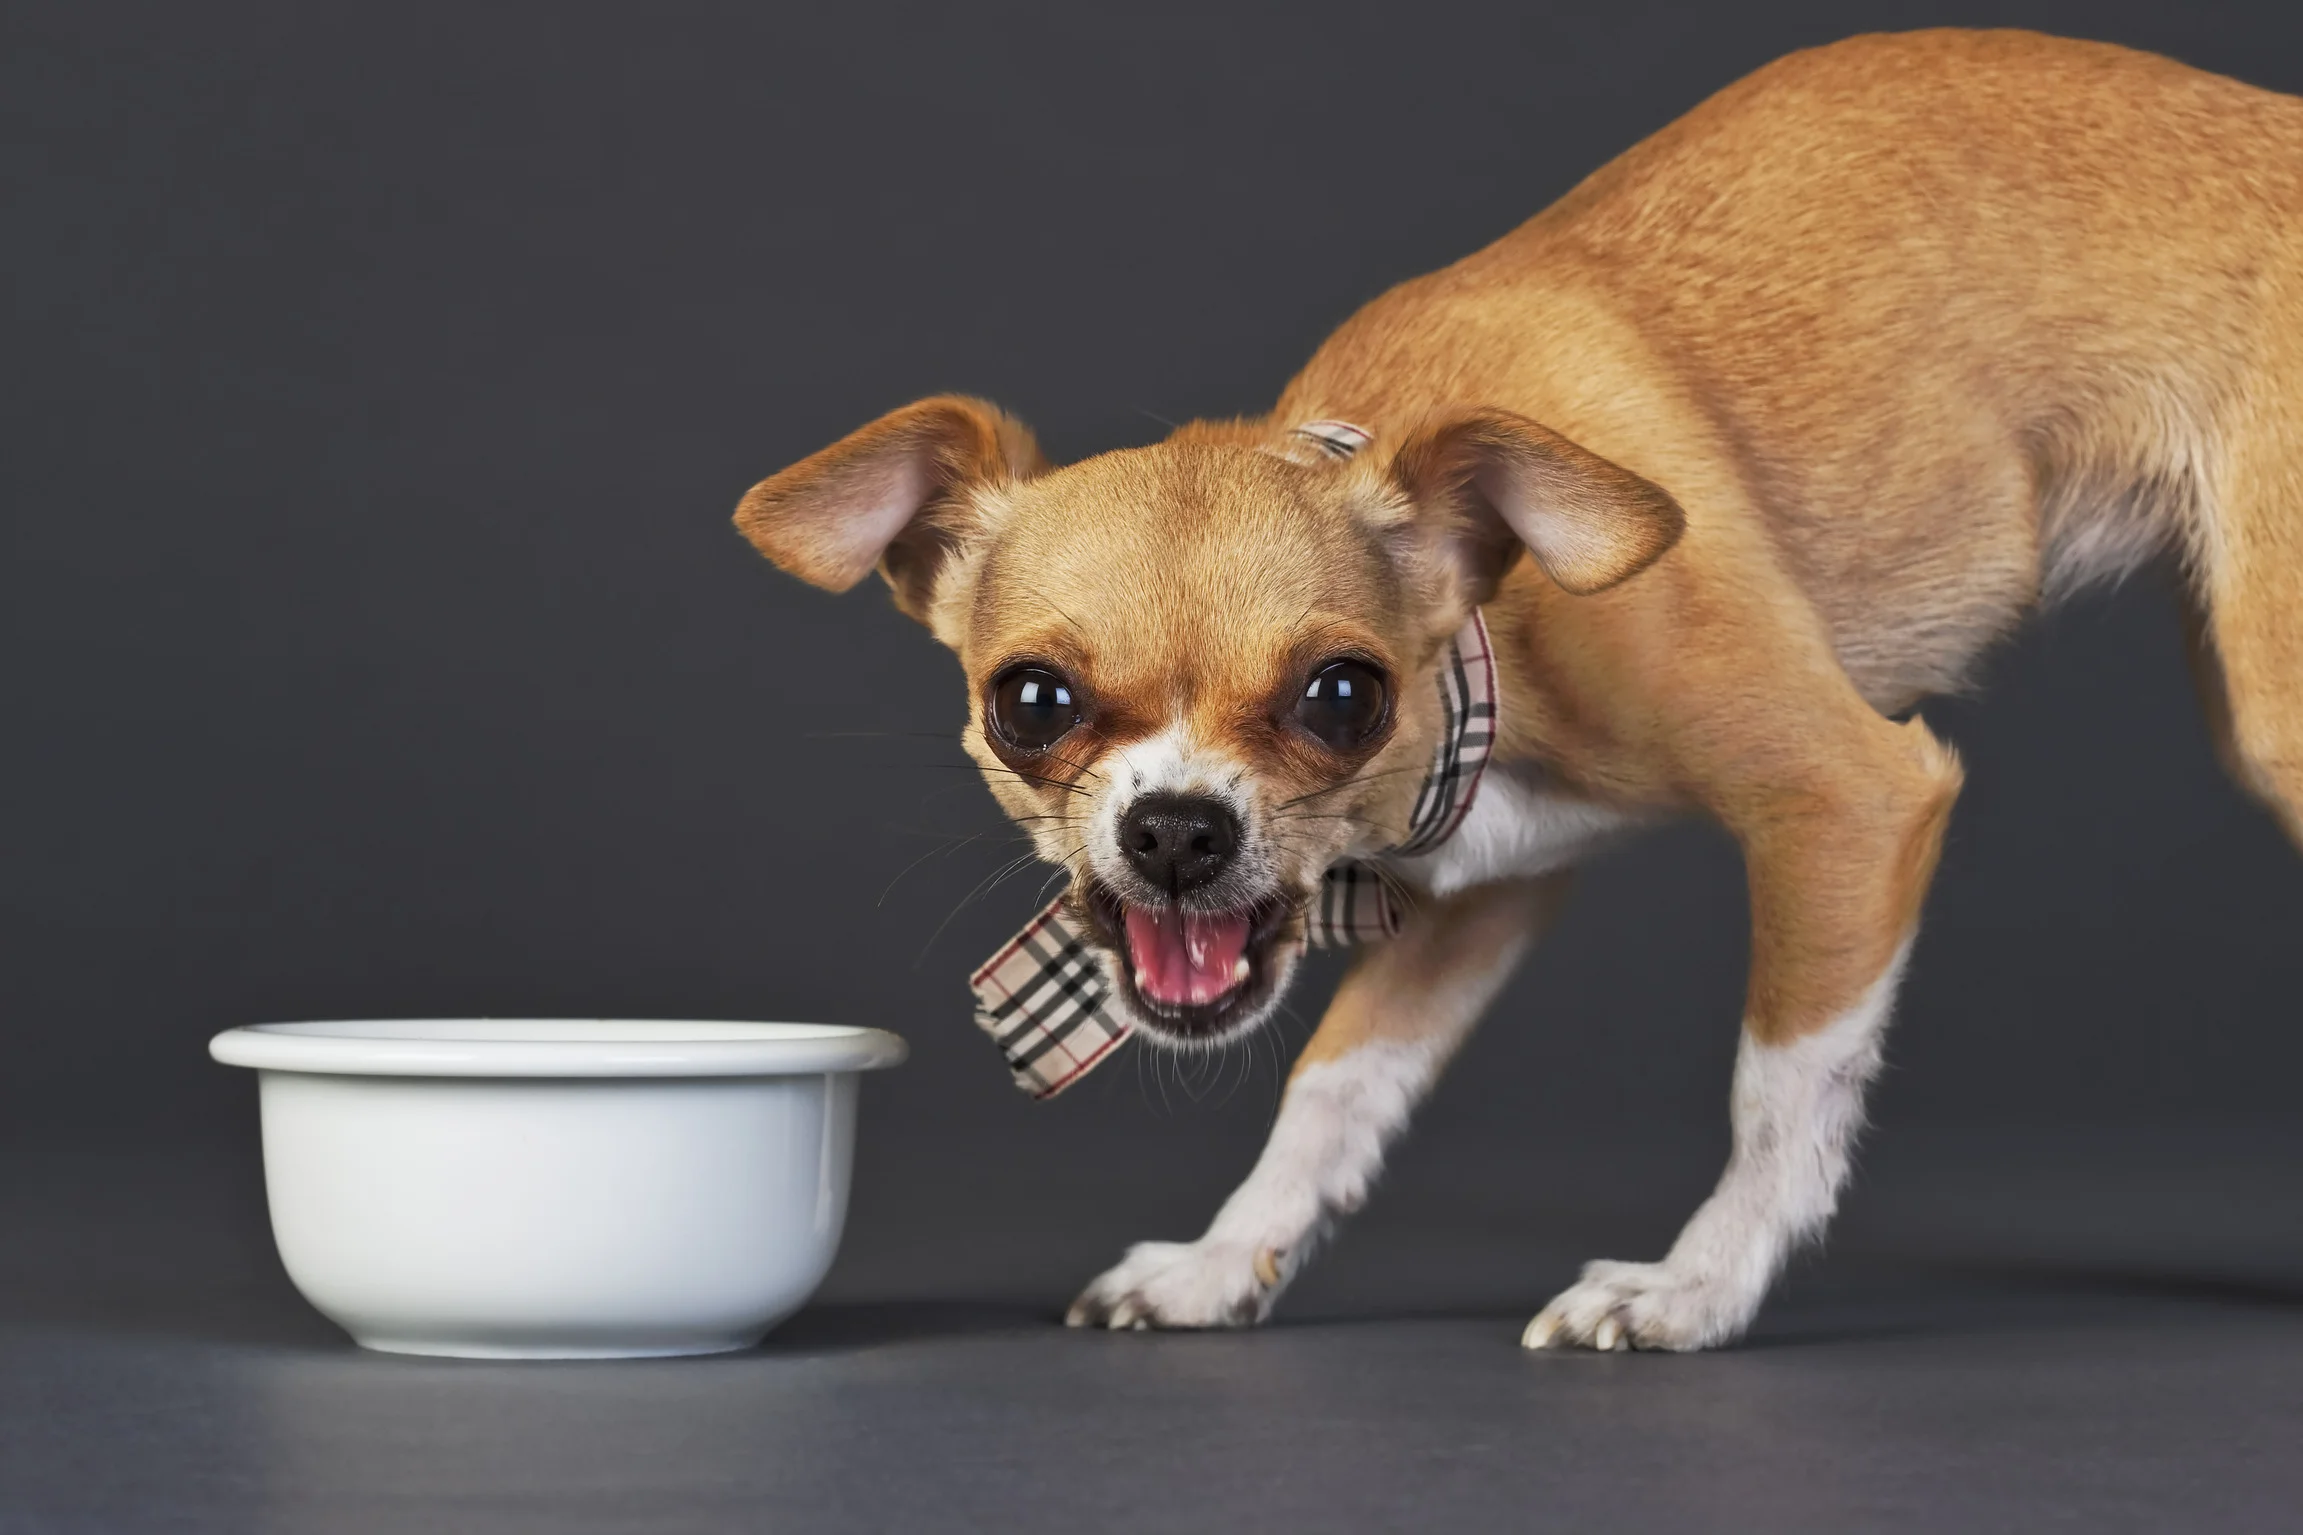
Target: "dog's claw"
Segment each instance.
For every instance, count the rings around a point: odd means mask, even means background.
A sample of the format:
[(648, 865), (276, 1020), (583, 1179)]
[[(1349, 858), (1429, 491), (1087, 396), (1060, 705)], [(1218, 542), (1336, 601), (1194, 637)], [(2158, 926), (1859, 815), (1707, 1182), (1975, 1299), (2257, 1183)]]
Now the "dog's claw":
[(1529, 1350), (1539, 1350), (1548, 1348), (1559, 1328), (1559, 1318), (1547, 1311), (1539, 1314), (1528, 1323), (1522, 1335), (1521, 1346)]
[(1625, 1340), (1623, 1330), (1618, 1322), (1611, 1317), (1601, 1321), (1594, 1333), (1593, 1346), (1598, 1352), (1614, 1351), (1624, 1346)]

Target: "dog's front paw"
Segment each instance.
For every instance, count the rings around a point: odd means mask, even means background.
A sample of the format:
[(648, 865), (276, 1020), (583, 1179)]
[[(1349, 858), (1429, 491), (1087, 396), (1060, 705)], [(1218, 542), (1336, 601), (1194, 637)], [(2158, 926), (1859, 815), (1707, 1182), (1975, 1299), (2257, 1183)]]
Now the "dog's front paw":
[(1204, 1240), (1190, 1243), (1145, 1242), (1133, 1246), (1120, 1263), (1090, 1283), (1066, 1314), (1067, 1325), (1077, 1327), (1198, 1329), (1253, 1326), (1266, 1318), (1284, 1278), (1278, 1254), (1243, 1244)]
[(1556, 1297), (1528, 1325), (1521, 1340), (1525, 1348), (1585, 1347), (1602, 1351), (1634, 1348), (1682, 1351), (1700, 1350), (1730, 1341), (1745, 1330), (1760, 1298), (1713, 1275), (1678, 1271), (1667, 1263), (1641, 1264), (1599, 1261), (1587, 1264), (1579, 1281)]

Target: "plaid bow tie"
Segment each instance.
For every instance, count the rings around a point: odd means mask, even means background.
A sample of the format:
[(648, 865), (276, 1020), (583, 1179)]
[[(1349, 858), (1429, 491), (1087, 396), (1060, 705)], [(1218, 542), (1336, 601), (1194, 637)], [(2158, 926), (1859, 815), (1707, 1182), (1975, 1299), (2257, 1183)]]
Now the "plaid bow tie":
[[(1058, 897), (971, 977), (978, 1025), (997, 1043), (1019, 1087), (1036, 1099), (1053, 1098), (1116, 1050), (1133, 1026), (1113, 1003), (1111, 985), (1095, 950)], [(1408, 836), (1389, 853), (1414, 855), (1436, 847), (1455, 831), (1470, 808), (1495, 739), (1496, 691), (1494, 664), (1485, 622), (1476, 609), (1454, 638), (1437, 680), (1445, 728), (1411, 810)], [(1347, 859), (1329, 868), (1306, 915), (1307, 941), (1316, 948), (1391, 938), (1400, 928), (1400, 914), (1376, 867)]]

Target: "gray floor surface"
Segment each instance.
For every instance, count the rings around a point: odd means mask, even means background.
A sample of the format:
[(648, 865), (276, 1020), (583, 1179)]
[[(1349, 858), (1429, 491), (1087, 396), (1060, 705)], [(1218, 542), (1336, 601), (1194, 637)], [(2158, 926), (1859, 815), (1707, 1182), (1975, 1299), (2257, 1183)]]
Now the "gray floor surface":
[(865, 1168), (846, 1252), (820, 1299), (756, 1352), (701, 1361), (507, 1366), (363, 1355), (299, 1303), (271, 1256), (247, 1148), (83, 1151), (17, 1146), (0, 1163), (0, 1531), (1233, 1530), (2291, 1530), (2303, 1528), (2303, 1135), (2286, 1128), (2039, 1132), (1909, 1132), (1878, 1148), (1832, 1253), (1802, 1267), (1747, 1346), (1702, 1357), (1525, 1355), (1514, 1344), (1525, 1315), (1586, 1256), (1644, 1256), (1708, 1166), (1708, 1147), (1623, 1150), (1596, 1176), (1557, 1179), (1563, 1147), (1532, 1157), (1524, 1196), (1474, 1192), (1466, 1158), (1491, 1168), (1498, 1148), (1449, 1143), (1417, 1156), (1265, 1331), (1243, 1335), (1076, 1335), (1053, 1325), (1067, 1292), (1127, 1236), (1178, 1234), (1236, 1146), (1172, 1169), (1056, 1174), (1033, 1202), (989, 1196), (979, 1164)]

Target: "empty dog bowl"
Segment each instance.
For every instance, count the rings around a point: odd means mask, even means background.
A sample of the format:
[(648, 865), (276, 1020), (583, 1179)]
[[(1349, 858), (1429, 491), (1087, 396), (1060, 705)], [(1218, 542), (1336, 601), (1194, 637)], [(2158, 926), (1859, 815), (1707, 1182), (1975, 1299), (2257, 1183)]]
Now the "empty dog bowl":
[(307, 1299), (369, 1349), (510, 1359), (657, 1356), (744, 1349), (803, 1303), (827, 1271), (842, 1231), (849, 1189), (858, 1072), (900, 1063), (907, 1048), (888, 1032), (843, 1026), (728, 1022), (415, 1020), (262, 1025), (228, 1030), (210, 1043), (217, 1061), (258, 1070), (265, 1169), (272, 1226), (288, 1274)]

